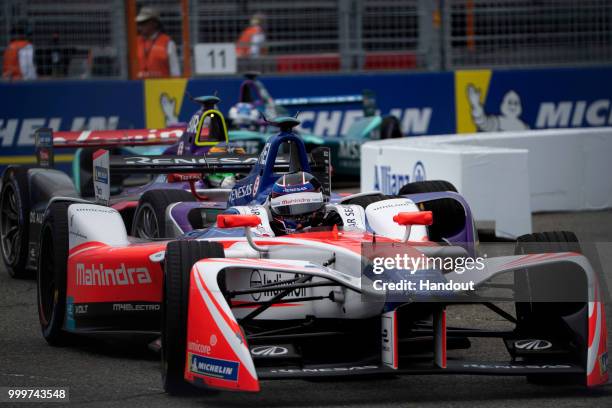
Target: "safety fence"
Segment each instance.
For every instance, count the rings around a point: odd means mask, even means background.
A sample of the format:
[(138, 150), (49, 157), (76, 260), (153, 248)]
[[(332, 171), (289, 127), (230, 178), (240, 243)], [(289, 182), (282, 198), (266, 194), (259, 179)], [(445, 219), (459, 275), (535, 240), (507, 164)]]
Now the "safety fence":
[[(612, 63), (612, 2), (605, 0), (314, 0), (307, 1), (267, 0), (256, 1), (234, 0), (4, 0), (0, 4), (0, 59), (10, 40), (18, 35), (30, 38), (35, 50), (35, 62), (39, 78), (128, 78), (130, 71), (129, 32), (135, 25), (129, 4), (137, 11), (143, 7), (154, 7), (158, 12), (164, 30), (176, 43), (184, 75), (215, 73), (224, 74), (254, 70), (267, 73), (342, 72), (426, 70), (446, 70), (486, 67), (526, 67), (546, 65), (582, 65)], [(239, 52), (232, 69), (217, 71), (197, 68), (205, 62), (202, 50), (214, 58), (214, 51)], [(253, 26), (259, 26), (264, 34), (261, 42), (240, 43), (245, 31)], [(242, 44), (247, 52), (237, 50)]]

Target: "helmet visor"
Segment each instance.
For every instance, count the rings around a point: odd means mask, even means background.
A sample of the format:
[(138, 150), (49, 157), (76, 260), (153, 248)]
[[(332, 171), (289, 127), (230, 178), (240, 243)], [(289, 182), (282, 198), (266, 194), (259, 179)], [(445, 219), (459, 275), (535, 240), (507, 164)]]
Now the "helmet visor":
[(322, 192), (302, 192), (300, 193), (288, 194), (271, 199), (271, 208), (273, 213), (283, 216), (294, 216), (316, 212), (324, 206), (324, 200)]

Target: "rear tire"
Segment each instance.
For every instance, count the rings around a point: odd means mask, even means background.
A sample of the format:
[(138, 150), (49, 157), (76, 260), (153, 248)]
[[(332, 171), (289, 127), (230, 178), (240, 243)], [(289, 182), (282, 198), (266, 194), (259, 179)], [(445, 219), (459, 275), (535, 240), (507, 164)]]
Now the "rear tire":
[(392, 198), (381, 193), (379, 194), (372, 194), (359, 196), (343, 201), (342, 204), (347, 205), (358, 205), (365, 209), (369, 205), (373, 203)]
[(162, 349), (161, 353), (162, 363), (162, 378), (164, 390), (170, 394), (176, 395), (193, 392), (196, 388), (184, 380), (184, 370), (186, 362), (186, 353), (188, 310), (189, 293), (192, 267), (198, 261), (204, 258), (224, 258), (223, 246), (219, 242), (196, 241), (185, 240), (171, 242), (167, 245), (165, 259), (164, 301), (162, 308), (162, 327), (161, 331)]
[(0, 233), (2, 258), (7, 271), (12, 278), (22, 279), (35, 277), (33, 271), (26, 270), (26, 266), (28, 257), (30, 200), (29, 193), (28, 168), (15, 167), (8, 170), (8, 174), (4, 179), (0, 196)]
[(380, 130), (381, 139), (399, 138), (403, 137), (403, 133), (402, 133), (399, 120), (394, 116), (391, 115), (383, 117)]
[(132, 226), (132, 235), (140, 238), (152, 240), (152, 239), (171, 238), (172, 231), (166, 228), (166, 211), (168, 206), (177, 202), (194, 202), (196, 200), (191, 193), (180, 189), (161, 189), (148, 191), (141, 196), (134, 216), (134, 220)]
[[(423, 211), (432, 211), (434, 224), (428, 227), (429, 235), (430, 240), (440, 242), (443, 238), (455, 235), (465, 224), (465, 210), (461, 204), (455, 200), (447, 198), (425, 202), (419, 205)], [(457, 193), (457, 190), (452, 183), (442, 180), (426, 180), (406, 184), (399, 190), (399, 195), (403, 195), (449, 191)]]
[(40, 323), (43, 336), (48, 343), (53, 346), (62, 346), (68, 344), (69, 334), (63, 330), (64, 318), (66, 311), (66, 300), (68, 244), (69, 233), (68, 228), (68, 208), (71, 203), (63, 202), (52, 202), (46, 212), (41, 231), (40, 248), (37, 272), (37, 299)]

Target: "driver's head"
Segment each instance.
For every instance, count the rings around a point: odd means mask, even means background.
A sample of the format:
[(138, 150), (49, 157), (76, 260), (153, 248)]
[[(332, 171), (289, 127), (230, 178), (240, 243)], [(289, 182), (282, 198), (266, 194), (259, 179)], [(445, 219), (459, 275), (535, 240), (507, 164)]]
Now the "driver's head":
[(309, 227), (318, 225), (322, 221), (324, 214), (325, 201), (321, 184), (315, 177), (308, 173), (299, 171), (301, 172), (290, 173), (282, 176), (274, 183), (270, 199), (270, 205), (272, 216), (272, 226), (277, 234), (281, 235), (295, 232)]

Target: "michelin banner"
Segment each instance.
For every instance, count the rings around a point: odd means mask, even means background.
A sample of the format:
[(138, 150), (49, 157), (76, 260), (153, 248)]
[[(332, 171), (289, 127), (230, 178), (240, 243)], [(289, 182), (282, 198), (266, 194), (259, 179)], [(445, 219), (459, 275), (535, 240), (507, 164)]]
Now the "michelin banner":
[[(54, 130), (95, 130), (143, 127), (143, 86), (141, 82), (130, 81), (41, 81), (40, 82), (0, 83), (0, 166), (13, 163), (24, 164), (35, 164), (34, 149), (34, 130), (40, 127), (48, 127)], [(54, 159), (62, 167), (73, 159), (71, 152), (57, 151)]]
[[(289, 76), (266, 76), (261, 78), (273, 98), (307, 97), (360, 94), (365, 88), (374, 92), (381, 115), (392, 114), (399, 119), (403, 133), (408, 136), (549, 128), (608, 126), (612, 124), (612, 67), (591, 68), (492, 71), (487, 70), (440, 73), (411, 73)], [(219, 108), (225, 114), (238, 98), (242, 78), (198, 78), (137, 81), (77, 81), (0, 83), (0, 166), (11, 163), (33, 163), (33, 130), (45, 126), (58, 130), (73, 130), (163, 127), (170, 123), (187, 122), (198, 106), (189, 100), (188, 95), (197, 96), (217, 93), (222, 100)], [(351, 104), (296, 107), (304, 130), (323, 136), (338, 137), (345, 133), (353, 121), (363, 114), (361, 105)], [(71, 160), (70, 153), (57, 154), (58, 162)]]
[[(359, 94), (366, 89), (374, 92), (379, 109), (383, 115), (391, 114), (397, 117), (405, 134), (410, 135), (420, 135), (450, 133), (454, 131), (453, 100), (452, 95), (453, 73), (419, 73), (415, 74), (366, 74), (358, 75), (279, 77), (261, 77), (262, 81), (273, 98), (312, 97)], [(160, 127), (176, 121), (188, 121), (197, 105), (193, 104), (186, 95), (198, 96), (216, 93), (222, 100), (219, 107), (225, 114), (238, 100), (242, 78), (220, 79), (180, 79), (158, 80), (147, 80), (145, 86), (146, 116), (146, 127)], [(297, 107), (303, 130), (319, 135), (335, 137), (344, 134), (353, 122), (363, 114), (363, 110), (359, 103), (350, 104)]]
[(556, 69), (492, 71), (488, 70), (468, 71), (459, 71), (455, 72), (456, 126), (456, 133), (465, 133), (524, 130), (529, 129), (591, 127), (612, 126), (611, 100), (612, 96), (612, 67), (580, 68)]

